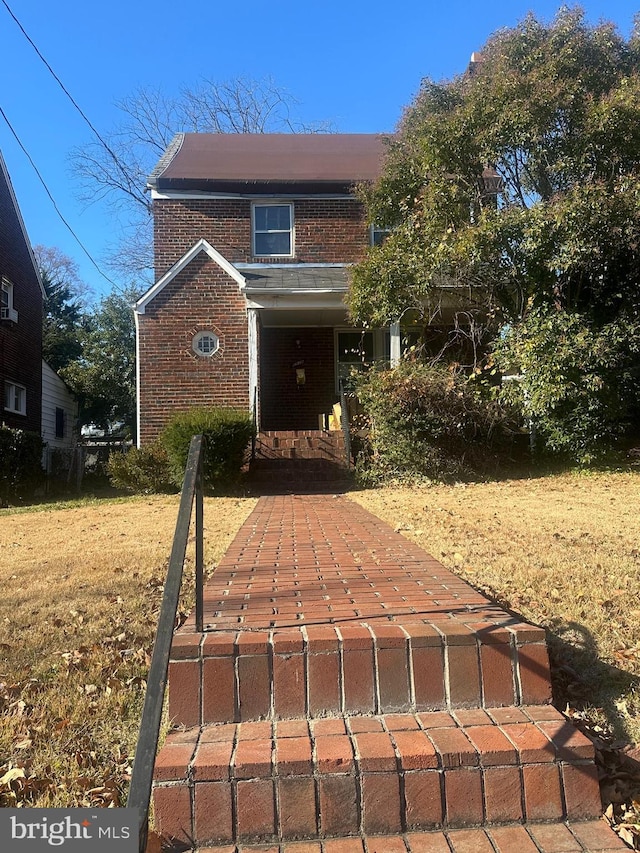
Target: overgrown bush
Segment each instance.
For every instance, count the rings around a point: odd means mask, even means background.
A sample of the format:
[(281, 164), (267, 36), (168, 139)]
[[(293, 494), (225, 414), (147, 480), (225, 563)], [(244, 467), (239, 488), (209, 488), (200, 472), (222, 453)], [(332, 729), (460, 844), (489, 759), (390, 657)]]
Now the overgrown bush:
[(11, 498), (20, 498), (32, 495), (37, 486), (42, 483), (44, 474), (42, 463), (43, 443), (39, 434), (11, 428), (0, 426), (0, 503), (6, 502)]
[(107, 472), (112, 485), (135, 493), (146, 494), (176, 492), (176, 487), (172, 478), (168, 454), (165, 448), (158, 440), (140, 448), (133, 447), (124, 452), (111, 451), (107, 465)]
[(520, 323), (508, 329), (496, 345), (496, 359), (501, 368), (519, 372), (519, 380), (505, 387), (505, 395), (518, 404), (524, 416), (533, 424), (541, 450), (562, 456), (583, 465), (597, 461), (612, 449), (619, 438), (635, 428), (640, 414), (640, 318), (628, 316), (602, 326), (582, 315), (553, 309), (535, 309)]
[(512, 415), (496, 401), (496, 395), (485, 393), (461, 373), (449, 368), (407, 359), (394, 368), (373, 370), (358, 378), (357, 393), (367, 415), (369, 430), (358, 464), (359, 474), (365, 483), (422, 478), (439, 481), (452, 481), (477, 476), (495, 468), (506, 455), (510, 445), (507, 428)]
[(181, 484), (184, 475), (190, 442), (193, 435), (202, 434), (206, 440), (206, 449), (204, 469), (205, 486), (212, 488), (218, 485), (229, 485), (238, 480), (244, 460), (247, 447), (254, 433), (254, 425), (249, 412), (234, 409), (213, 407), (211, 408), (194, 408), (174, 415), (161, 433), (160, 440), (168, 455), (172, 477), (176, 485)]

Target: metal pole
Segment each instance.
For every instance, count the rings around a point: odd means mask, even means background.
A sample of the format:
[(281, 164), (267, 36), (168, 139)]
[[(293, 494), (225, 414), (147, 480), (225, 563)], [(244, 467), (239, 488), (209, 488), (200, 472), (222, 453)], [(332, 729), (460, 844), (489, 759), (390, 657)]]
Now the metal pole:
[(203, 436), (202, 452), (199, 457), (199, 463), (196, 484), (195, 507), (196, 542), (195, 584), (196, 602), (196, 632), (203, 632), (203, 594), (204, 572), (203, 567), (204, 563), (203, 520), (203, 455), (206, 451), (206, 444)]

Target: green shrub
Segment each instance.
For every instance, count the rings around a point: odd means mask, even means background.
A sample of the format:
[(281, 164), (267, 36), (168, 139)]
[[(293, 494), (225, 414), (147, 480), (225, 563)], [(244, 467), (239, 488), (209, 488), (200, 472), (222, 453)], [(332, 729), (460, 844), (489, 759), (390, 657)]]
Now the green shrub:
[(519, 381), (509, 384), (504, 391), (520, 408), (525, 418), (535, 427), (539, 449), (585, 465), (598, 461), (614, 448), (618, 439), (636, 429), (640, 410), (640, 317), (626, 316), (606, 325), (599, 325), (583, 315), (552, 309), (533, 309), (522, 322), (507, 329), (496, 344), (495, 357), (501, 368), (519, 372)]
[(182, 484), (191, 439), (194, 435), (201, 434), (206, 438), (206, 450), (204, 468), (204, 477), (206, 486), (212, 488), (218, 485), (228, 485), (236, 481), (239, 477), (248, 445), (254, 433), (254, 425), (249, 411), (213, 407), (211, 408), (194, 408), (174, 415), (163, 430), (160, 440), (168, 455), (173, 479), (176, 484)]
[(44, 472), (42, 466), (43, 443), (39, 434), (11, 428), (0, 426), (0, 502), (7, 502), (9, 498), (20, 498), (32, 495), (36, 488), (43, 482)]
[(171, 493), (176, 491), (176, 487), (172, 479), (169, 460), (165, 447), (157, 440), (140, 448), (133, 447), (125, 452), (112, 451), (107, 462), (107, 472), (112, 485), (135, 493), (145, 494), (160, 493)]
[(369, 433), (358, 461), (359, 474), (365, 483), (375, 483), (388, 480), (425, 478), (437, 481), (452, 481), (476, 476), (495, 469), (508, 454), (510, 448), (509, 413), (496, 402), (495, 395), (479, 388), (464, 375), (450, 368), (405, 359), (397, 367), (374, 370), (358, 378), (358, 396), (369, 420)]

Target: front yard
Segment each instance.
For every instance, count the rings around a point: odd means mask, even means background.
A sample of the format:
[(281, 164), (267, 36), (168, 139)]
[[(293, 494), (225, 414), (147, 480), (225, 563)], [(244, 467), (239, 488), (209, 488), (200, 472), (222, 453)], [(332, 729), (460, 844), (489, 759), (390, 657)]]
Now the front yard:
[(601, 778), (601, 790), (607, 813), (626, 842), (640, 844), (640, 700), (640, 471), (595, 474), (568, 474), (488, 483), (416, 488), (390, 488), (354, 493), (350, 496), (427, 550), (470, 583), (509, 609), (546, 628), (553, 666), (554, 702), (562, 711), (568, 710), (574, 721), (594, 739)]
[[(145, 679), (178, 508), (178, 496), (156, 496), (80, 503), (62, 508), (38, 507), (25, 511), (0, 510), (0, 713), (0, 805), (75, 806), (122, 805), (134, 752), (144, 695)], [(209, 498), (205, 500), (205, 561), (212, 569), (254, 504), (253, 499)], [(185, 608), (192, 605), (193, 569), (192, 553), (186, 566)]]
[[(178, 496), (159, 496), (0, 511), (0, 801), (0, 805), (123, 805), (142, 705), (145, 676), (177, 512)], [(599, 739), (601, 765), (610, 764), (603, 791), (608, 802), (627, 802), (640, 791), (640, 781), (621, 764), (619, 746), (640, 742), (640, 471), (585, 475), (568, 474), (481, 484), (355, 491), (350, 495), (483, 591), (547, 629), (554, 661), (556, 699), (561, 708), (570, 707), (577, 721)], [(205, 504), (206, 564), (212, 569), (255, 502), (248, 498), (207, 498)], [(184, 607), (192, 605), (192, 562), (188, 563)]]

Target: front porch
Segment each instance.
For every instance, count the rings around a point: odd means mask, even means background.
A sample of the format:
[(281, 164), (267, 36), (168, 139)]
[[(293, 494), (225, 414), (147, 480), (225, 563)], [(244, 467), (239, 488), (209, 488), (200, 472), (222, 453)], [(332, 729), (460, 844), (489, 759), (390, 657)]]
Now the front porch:
[[(255, 403), (258, 426), (262, 430), (316, 430), (323, 427), (340, 397), (340, 379), (348, 377), (352, 367), (390, 359), (393, 350), (389, 330), (362, 330), (351, 326), (344, 300), (348, 287), (347, 264), (293, 264), (281, 265), (251, 264), (237, 266), (244, 280), (241, 290), (245, 296), (248, 322), (249, 362), (249, 386), (251, 406)], [(400, 349), (398, 328), (398, 358)]]
[(389, 362), (388, 345), (389, 335), (385, 330), (363, 331), (347, 327), (343, 318), (341, 326), (263, 326), (260, 330), (259, 370), (257, 387), (258, 419), (260, 429), (269, 431), (290, 430), (315, 430), (325, 428), (334, 406), (340, 399), (340, 380), (348, 380), (352, 368), (360, 369), (377, 361)]

